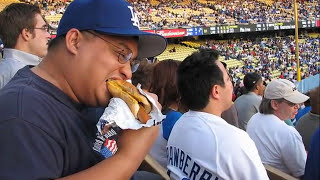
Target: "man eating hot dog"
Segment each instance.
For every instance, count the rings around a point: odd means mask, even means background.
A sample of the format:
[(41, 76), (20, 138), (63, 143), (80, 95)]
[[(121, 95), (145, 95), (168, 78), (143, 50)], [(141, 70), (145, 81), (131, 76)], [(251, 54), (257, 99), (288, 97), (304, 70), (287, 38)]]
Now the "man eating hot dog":
[(154, 34), (146, 33), (139, 30), (139, 20), (132, 6), (124, 0), (74, 0), (68, 7), (61, 20), (57, 32), (57, 37), (50, 43), (47, 55), (37, 67), (27, 66), (17, 72), (11, 81), (0, 92), (0, 142), (2, 146), (0, 150), (0, 179), (15, 180), (26, 179), (74, 179), (78, 180), (85, 179), (129, 179), (134, 173), (146, 155), (158, 134), (158, 126), (133, 130), (124, 130), (119, 138), (118, 145), (118, 153), (107, 159), (93, 149), (97, 128), (81, 113), (88, 107), (107, 106), (111, 96), (106, 85), (107, 80), (126, 80), (132, 78), (131, 63), (134, 59), (156, 56), (164, 51), (167, 44), (164, 37)]

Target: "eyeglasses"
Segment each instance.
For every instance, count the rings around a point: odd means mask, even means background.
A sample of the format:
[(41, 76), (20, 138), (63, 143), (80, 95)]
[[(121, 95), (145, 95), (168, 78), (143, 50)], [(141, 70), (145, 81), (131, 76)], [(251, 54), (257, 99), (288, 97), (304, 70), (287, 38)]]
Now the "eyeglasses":
[(118, 59), (119, 63), (124, 64), (128, 62), (129, 61), (133, 62), (134, 60), (132, 59), (133, 55), (132, 51), (128, 48), (124, 49), (119, 47), (116, 45), (115, 45), (109, 41), (105, 39), (96, 33), (92, 31), (85, 31), (101, 39), (107, 43), (110, 44), (120, 50), (121, 51), (115, 51), (118, 55)]
[(39, 29), (44, 31), (49, 32), (49, 28), (50, 30), (49, 26), (45, 26), (41, 27), (37, 28), (38, 27), (32, 28), (28, 28), (31, 29)]
[(128, 48), (124, 49), (121, 48), (116, 45), (115, 45), (109, 41), (105, 39), (96, 33), (92, 31), (85, 31), (99, 38), (109, 44), (110, 44), (120, 50), (120, 52), (118, 51), (113, 51), (118, 54), (118, 62), (122, 64), (124, 64), (130, 61), (131, 69), (132, 73), (134, 73), (138, 68), (140, 64), (141, 63), (137, 60), (132, 59), (133, 55), (132, 51)]
[(293, 103), (289, 101), (285, 100), (284, 101), (285, 103), (291, 107), (297, 106), (301, 105), (299, 104)]

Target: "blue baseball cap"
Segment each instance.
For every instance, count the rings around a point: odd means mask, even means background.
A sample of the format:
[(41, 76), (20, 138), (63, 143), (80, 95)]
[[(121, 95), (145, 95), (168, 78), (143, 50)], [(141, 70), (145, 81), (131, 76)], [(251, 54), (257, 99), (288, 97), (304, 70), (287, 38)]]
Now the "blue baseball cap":
[(167, 41), (163, 36), (146, 32), (139, 30), (139, 20), (137, 15), (134, 10), (133, 6), (125, 0), (75, 0), (71, 2), (63, 15), (60, 21), (57, 31), (57, 37), (67, 34), (70, 29), (75, 28), (79, 30), (93, 30), (98, 32), (102, 34), (122, 36), (134, 36), (138, 37), (138, 58), (144, 58), (153, 57), (158, 55), (162, 53), (165, 49), (167, 45)]

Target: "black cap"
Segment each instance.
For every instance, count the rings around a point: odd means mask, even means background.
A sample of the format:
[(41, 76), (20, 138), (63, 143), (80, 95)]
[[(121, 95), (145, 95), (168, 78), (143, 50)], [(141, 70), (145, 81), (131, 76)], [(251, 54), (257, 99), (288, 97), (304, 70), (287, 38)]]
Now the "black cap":
[(243, 80), (245, 88), (249, 91), (252, 91), (255, 86), (260, 79), (262, 79), (262, 77), (258, 74), (254, 72), (253, 73), (249, 73), (245, 75), (244, 80)]

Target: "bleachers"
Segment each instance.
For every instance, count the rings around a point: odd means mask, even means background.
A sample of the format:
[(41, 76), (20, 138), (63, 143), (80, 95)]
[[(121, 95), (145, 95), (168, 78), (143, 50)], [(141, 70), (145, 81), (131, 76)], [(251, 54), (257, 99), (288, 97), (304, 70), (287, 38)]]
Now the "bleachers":
[(274, 0), (256, 0), (258, 1), (265, 4), (269, 6), (273, 6), (271, 5), (276, 1)]
[(150, 0), (150, 4), (153, 6), (157, 6), (160, 2), (156, 0)]
[[(186, 26), (213, 26), (217, 24), (226, 24), (231, 25), (245, 23), (258, 23), (257, 17), (248, 19), (248, 22), (240, 22), (240, 18), (235, 15), (223, 15), (227, 12), (220, 12), (221, 8), (224, 11), (233, 9), (232, 7), (222, 1), (214, 1), (198, 0), (191, 4), (191, 0), (184, 0), (179, 2), (172, 1), (174, 2), (166, 1), (169, 3), (162, 3), (160, 8), (156, 7), (160, 4), (160, 0), (150, 0), (142, 3), (147, 3), (148, 11), (151, 10), (146, 16), (146, 9), (141, 8), (138, 3), (135, 8), (142, 9), (143, 17), (139, 17), (144, 30), (157, 28), (159, 21), (164, 21), (168, 23), (160, 28), (174, 28)], [(237, 7), (247, 9), (253, 13), (255, 8), (262, 8), (268, 16), (278, 22), (293, 21), (294, 14), (291, 8), (283, 8), (283, 2), (279, 0), (248, 0), (240, 3), (237, 1), (234, 2)], [(316, 6), (320, 6), (314, 1), (309, 2), (303, 2), (299, 7), (302, 5), (312, 12), (316, 12)], [(19, 0), (0, 0), (0, 11), (7, 5), (13, 2), (19, 2)], [(61, 15), (55, 15), (47, 17), (48, 21), (57, 22), (61, 19)], [(309, 15), (303, 19), (314, 20), (315, 16), (314, 13), (309, 13)], [(275, 8), (278, 10), (275, 13), (268, 10)], [(48, 9), (50, 10), (53, 6), (49, 4)], [(169, 17), (168, 13), (175, 14)], [(215, 5), (215, 9), (210, 6)], [(131, 2), (136, 2), (132, 0), (128, 0)], [(255, 13), (253, 16), (257, 16)], [(281, 19), (277, 18), (281, 17)]]
[(0, 0), (0, 11), (1, 11), (8, 5), (12, 3), (16, 3), (20, 1), (18, 0)]
[(62, 14), (58, 14), (54, 15), (49, 15), (45, 16), (45, 19), (50, 22), (55, 21), (60, 21), (60, 20), (62, 16)]
[[(176, 44), (169, 44), (164, 52), (158, 56), (157, 55), (158, 60), (173, 59), (181, 61), (185, 59), (189, 54), (190, 56), (193, 52), (197, 51), (197, 49)], [(176, 52), (169, 52), (170, 50), (174, 48), (175, 46)]]

